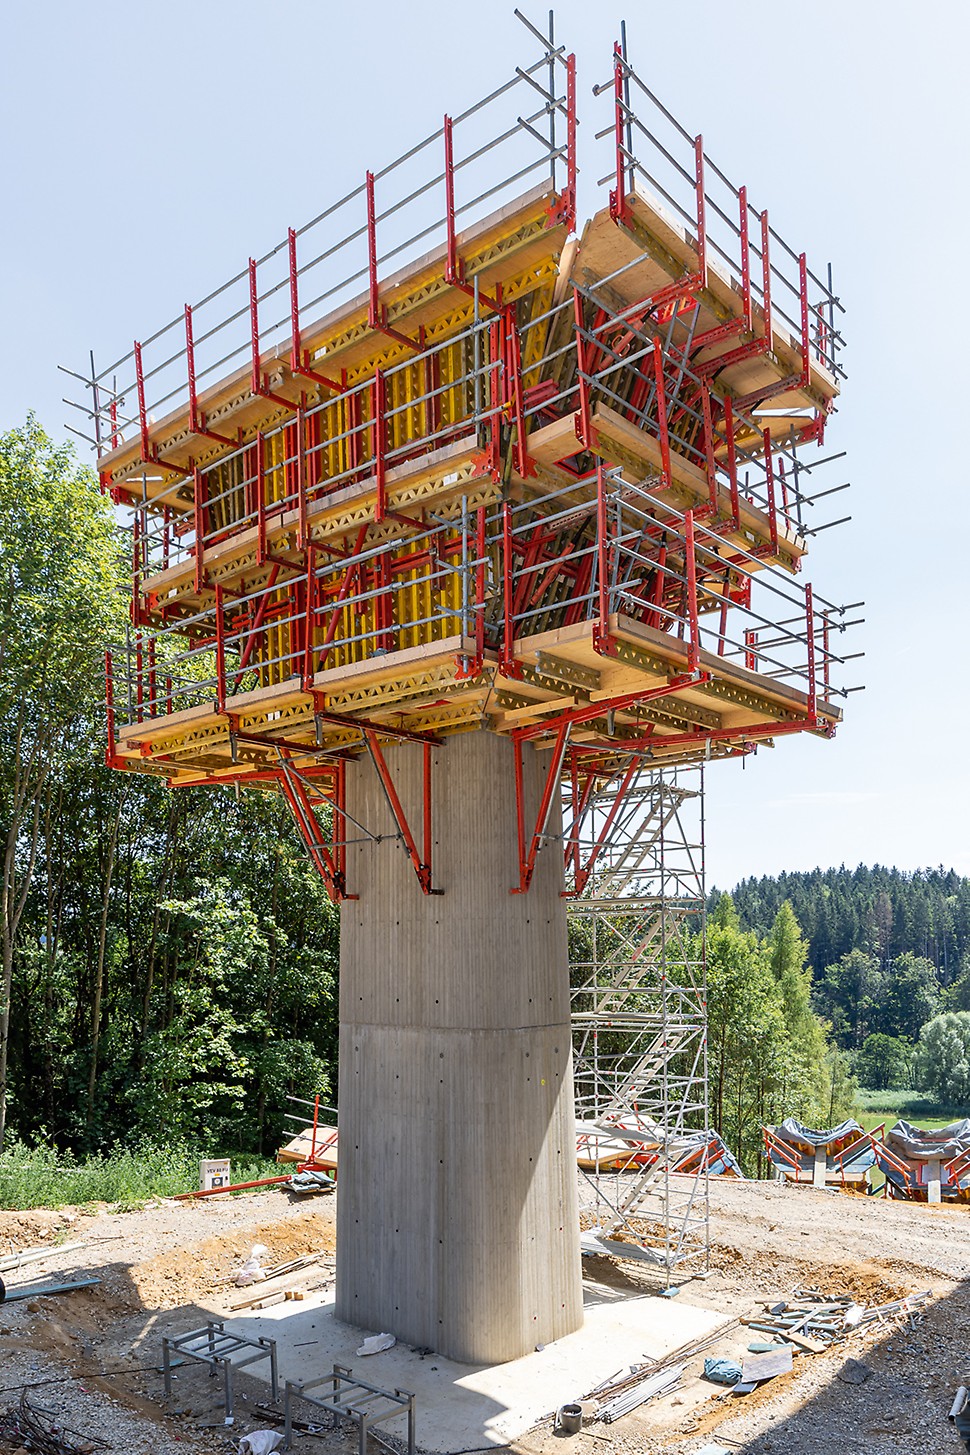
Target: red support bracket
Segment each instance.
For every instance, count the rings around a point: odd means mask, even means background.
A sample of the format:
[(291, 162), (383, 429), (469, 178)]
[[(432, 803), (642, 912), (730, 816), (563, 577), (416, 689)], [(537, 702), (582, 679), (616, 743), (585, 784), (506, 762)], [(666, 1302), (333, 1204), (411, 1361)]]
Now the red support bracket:
[(193, 317), (191, 305), (185, 304), (184, 310), (187, 370), (189, 393), (189, 428), (193, 434), (233, 447), (240, 443), (242, 436), (242, 429), (238, 430), (235, 439), (209, 430), (206, 417), (198, 406), (193, 328)]
[(424, 828), (424, 859), (419, 852), (377, 738), (377, 731), (366, 728), (364, 735), (368, 750), (385, 794), (387, 801), (423, 893), (427, 895), (444, 893), (432, 888), (432, 868), (430, 860), (431, 841), (431, 744), (424, 743), (422, 820)]
[(640, 759), (635, 757), (631, 761), (614, 796), (614, 800), (584, 866), (579, 861), (578, 835), (576, 840), (575, 871), (575, 883), (571, 895), (580, 895), (587, 883), (600, 853), (608, 839), (613, 823), (634, 778), (640, 772), (642, 765)]
[(528, 847), (526, 847), (522, 749), (522, 737), (513, 732), (514, 765), (519, 869), (519, 882), (510, 893), (525, 893), (529, 890), (535, 870), (536, 858), (543, 839), (560, 777), (568, 741), (570, 724), (566, 722), (559, 727), (546, 775), (535, 824)]
[(283, 753), (281, 757), (281, 769), (275, 776), (288, 803), (312, 861), (323, 879), (329, 896), (334, 903), (352, 897), (347, 895), (345, 880), (321, 834), (320, 826), (305, 786)]

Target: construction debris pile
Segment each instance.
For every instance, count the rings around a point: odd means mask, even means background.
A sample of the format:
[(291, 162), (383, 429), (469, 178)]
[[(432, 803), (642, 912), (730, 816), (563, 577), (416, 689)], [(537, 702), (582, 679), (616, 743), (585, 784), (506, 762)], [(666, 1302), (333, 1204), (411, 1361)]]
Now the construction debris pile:
[(0, 1442), (9, 1443), (13, 1448), (30, 1450), (36, 1455), (91, 1455), (96, 1450), (108, 1448), (106, 1442), (95, 1436), (81, 1434), (74, 1430), (56, 1423), (54, 1412), (30, 1403), (25, 1389), (17, 1405), (0, 1414)]
[(871, 1307), (859, 1304), (849, 1296), (829, 1296), (818, 1290), (797, 1290), (789, 1300), (765, 1305), (765, 1316), (742, 1321), (750, 1328), (773, 1335), (775, 1339), (786, 1342), (802, 1352), (819, 1353), (836, 1343), (843, 1341), (862, 1328), (874, 1325), (888, 1330), (899, 1323), (915, 1327), (922, 1317), (922, 1307), (931, 1296), (929, 1290)]

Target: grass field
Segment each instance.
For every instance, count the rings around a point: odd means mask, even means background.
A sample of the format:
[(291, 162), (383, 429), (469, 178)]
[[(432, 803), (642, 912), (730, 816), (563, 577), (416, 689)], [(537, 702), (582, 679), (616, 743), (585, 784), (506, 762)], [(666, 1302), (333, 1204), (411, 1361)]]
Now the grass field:
[[(32, 1208), (109, 1203), (123, 1210), (138, 1207), (153, 1197), (168, 1196), (199, 1187), (199, 1153), (185, 1148), (170, 1149), (148, 1148), (116, 1151), (80, 1160), (50, 1147), (29, 1148), (16, 1142), (0, 1156), (0, 1209), (26, 1210)], [(281, 1174), (282, 1169), (276, 1162), (244, 1153), (232, 1157), (231, 1173), (234, 1182), (245, 1182)]]
[(888, 1130), (897, 1120), (903, 1119), (928, 1130), (937, 1128), (970, 1116), (970, 1106), (946, 1106), (916, 1092), (905, 1090), (881, 1091), (860, 1089), (858, 1095), (862, 1110), (857, 1119), (866, 1131), (871, 1131), (884, 1122)]

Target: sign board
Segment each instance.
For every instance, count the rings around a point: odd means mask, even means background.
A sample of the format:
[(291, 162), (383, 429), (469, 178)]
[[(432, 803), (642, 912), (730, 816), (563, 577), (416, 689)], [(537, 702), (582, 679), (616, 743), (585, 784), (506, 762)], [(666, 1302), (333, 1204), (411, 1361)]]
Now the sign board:
[(209, 1159), (200, 1161), (200, 1181), (199, 1185), (201, 1191), (210, 1191), (229, 1186), (231, 1182), (230, 1159)]

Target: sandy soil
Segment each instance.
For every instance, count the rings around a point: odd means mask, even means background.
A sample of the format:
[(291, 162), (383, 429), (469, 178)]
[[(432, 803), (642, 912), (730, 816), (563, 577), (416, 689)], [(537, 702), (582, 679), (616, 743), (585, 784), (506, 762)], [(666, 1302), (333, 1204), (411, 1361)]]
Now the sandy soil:
[[(961, 1454), (962, 1446), (945, 1417), (956, 1386), (970, 1369), (970, 1210), (891, 1203), (778, 1185), (717, 1182), (712, 1188), (712, 1268), (709, 1278), (688, 1281), (676, 1297), (735, 1319), (755, 1315), (763, 1304), (807, 1285), (872, 1304), (930, 1288), (934, 1298), (916, 1328), (861, 1331), (837, 1349), (797, 1358), (792, 1372), (765, 1385), (744, 1400), (725, 1395), (700, 1378), (702, 1359), (693, 1360), (681, 1389), (610, 1426), (595, 1423), (571, 1440), (572, 1455), (602, 1455), (605, 1447), (654, 1455), (695, 1455), (710, 1444), (755, 1455), (835, 1455), (864, 1450), (869, 1455)], [(314, 1252), (321, 1260), (293, 1280), (305, 1287), (331, 1278), (335, 1234), (334, 1201), (299, 1202), (275, 1190), (193, 1203), (163, 1202), (136, 1213), (0, 1213), (0, 1256), (26, 1247), (51, 1246), (51, 1260), (6, 1277), (11, 1287), (63, 1276), (98, 1276), (103, 1282), (93, 1290), (0, 1305), (0, 1409), (16, 1402), (23, 1385), (62, 1422), (107, 1441), (112, 1450), (156, 1455), (233, 1449), (244, 1431), (267, 1425), (252, 1409), (267, 1396), (265, 1386), (239, 1375), (235, 1425), (226, 1428), (217, 1388), (203, 1376), (186, 1377), (169, 1400), (163, 1395), (159, 1356), (161, 1335), (198, 1326), (208, 1316), (198, 1301), (234, 1300), (231, 1275), (257, 1241), (268, 1246), (272, 1263)], [(587, 1277), (632, 1292), (657, 1286), (655, 1275), (640, 1266), (595, 1258), (583, 1264)], [(544, 1425), (518, 1444), (531, 1455), (565, 1455), (561, 1438)], [(725, 1336), (722, 1351), (739, 1355), (754, 1336), (742, 1327)], [(868, 1372), (862, 1385), (838, 1378), (848, 1357), (861, 1361)], [(341, 1451), (355, 1448), (350, 1431), (334, 1430), (324, 1443)], [(82, 1239), (94, 1242), (87, 1250), (56, 1255), (57, 1245)], [(320, 1449), (321, 1441), (306, 1437), (295, 1448)]]

